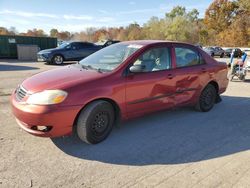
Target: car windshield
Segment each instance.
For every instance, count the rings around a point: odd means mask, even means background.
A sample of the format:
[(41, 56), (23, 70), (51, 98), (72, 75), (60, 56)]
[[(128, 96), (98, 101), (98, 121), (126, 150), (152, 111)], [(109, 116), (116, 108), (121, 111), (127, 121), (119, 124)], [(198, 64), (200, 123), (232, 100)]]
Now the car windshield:
[(97, 45), (103, 45), (108, 41), (106, 40), (102, 40), (95, 43)]
[(62, 44), (56, 48), (62, 49), (67, 47), (70, 43), (64, 43)]
[(207, 47), (204, 49), (209, 50), (214, 50), (214, 48), (212, 47)]
[(142, 45), (132, 44), (126, 44), (118, 43), (120, 44), (115, 44), (100, 50), (93, 54), (87, 57), (79, 62), (84, 68), (95, 69), (104, 72), (110, 72), (112, 71), (125, 61), (125, 60), (142, 47), (144, 47)]

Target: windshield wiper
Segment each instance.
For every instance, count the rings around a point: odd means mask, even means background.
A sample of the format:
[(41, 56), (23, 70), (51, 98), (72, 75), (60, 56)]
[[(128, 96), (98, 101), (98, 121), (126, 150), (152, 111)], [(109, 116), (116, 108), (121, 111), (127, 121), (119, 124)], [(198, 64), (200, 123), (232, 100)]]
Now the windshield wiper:
[(99, 72), (99, 73), (103, 73), (104, 71), (104, 70), (99, 68), (95, 68), (90, 65), (82, 65), (82, 69), (83, 68), (87, 70), (95, 70)]

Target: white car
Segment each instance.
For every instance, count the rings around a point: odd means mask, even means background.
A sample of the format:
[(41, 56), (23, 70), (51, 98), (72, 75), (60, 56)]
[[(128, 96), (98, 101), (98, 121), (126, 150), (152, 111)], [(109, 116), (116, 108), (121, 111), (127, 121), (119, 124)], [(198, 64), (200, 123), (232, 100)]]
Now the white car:
[(247, 70), (250, 71), (250, 59), (247, 60), (247, 64), (246, 67), (247, 65)]

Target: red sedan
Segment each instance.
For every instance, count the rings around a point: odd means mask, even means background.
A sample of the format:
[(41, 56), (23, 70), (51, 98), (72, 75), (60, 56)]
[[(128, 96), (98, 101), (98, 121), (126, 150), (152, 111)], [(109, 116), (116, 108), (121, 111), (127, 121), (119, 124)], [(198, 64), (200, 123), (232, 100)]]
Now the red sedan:
[(72, 134), (74, 125), (77, 133), (80, 139), (88, 143), (95, 144), (101, 142), (108, 136), (111, 131), (113, 126), (121, 120), (125, 120), (147, 114), (156, 111), (168, 109), (179, 106), (195, 106), (199, 111), (206, 112), (213, 108), (214, 104), (220, 101), (220, 94), (226, 90), (228, 84), (227, 73), (227, 65), (216, 61), (201, 49), (189, 44), (163, 41), (130, 41), (112, 45), (97, 52), (84, 59), (77, 64), (64, 67), (40, 73), (25, 80), (13, 93), (11, 99), (13, 112), (20, 126), (27, 132), (37, 136), (48, 137), (55, 137)]

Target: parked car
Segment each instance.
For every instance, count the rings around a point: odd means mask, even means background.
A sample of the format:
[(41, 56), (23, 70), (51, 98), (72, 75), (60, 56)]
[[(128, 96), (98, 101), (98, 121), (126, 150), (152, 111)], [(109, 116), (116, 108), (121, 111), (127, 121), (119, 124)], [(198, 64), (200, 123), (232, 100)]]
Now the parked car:
[(102, 40), (100, 41), (99, 41), (96, 43), (95, 44), (102, 47), (103, 48), (111, 45), (117, 43), (121, 42), (117, 40)]
[(228, 84), (227, 73), (227, 64), (218, 62), (198, 47), (189, 44), (163, 41), (131, 41), (129, 42), (123, 42), (109, 46), (91, 55), (79, 62), (79, 64), (74, 64), (34, 75), (21, 83), (13, 93), (11, 97), (11, 101), (13, 112), (20, 126), (27, 132), (37, 136), (46, 137), (56, 137), (71, 134), (73, 131), (73, 127), (80, 139), (91, 144), (95, 144), (104, 140), (110, 133), (115, 124), (121, 120), (125, 120), (157, 111), (183, 106), (194, 106), (198, 111), (206, 112), (212, 109), (215, 103), (220, 102), (220, 94), (226, 90)]
[(245, 49), (244, 51), (248, 56), (249, 58), (250, 56), (250, 49)]
[(208, 53), (208, 54), (213, 57), (216, 56), (220, 56), (218, 57), (223, 58), (225, 54), (225, 51), (220, 47), (206, 47), (205, 49), (204, 47), (204, 51)]
[(233, 49), (234, 48), (229, 48), (225, 50), (225, 54), (227, 57), (231, 57), (232, 52), (234, 49), (234, 57), (241, 57), (243, 53), (241, 50), (242, 49), (237, 48)]
[(69, 43), (64, 43), (58, 47), (56, 48), (44, 50), (40, 51), (37, 55), (38, 61), (44, 61), (50, 64), (51, 63), (59, 65), (63, 64), (64, 61), (78, 61), (101, 49), (103, 47), (99, 46), (98, 46), (92, 43), (86, 42), (67, 42)]

